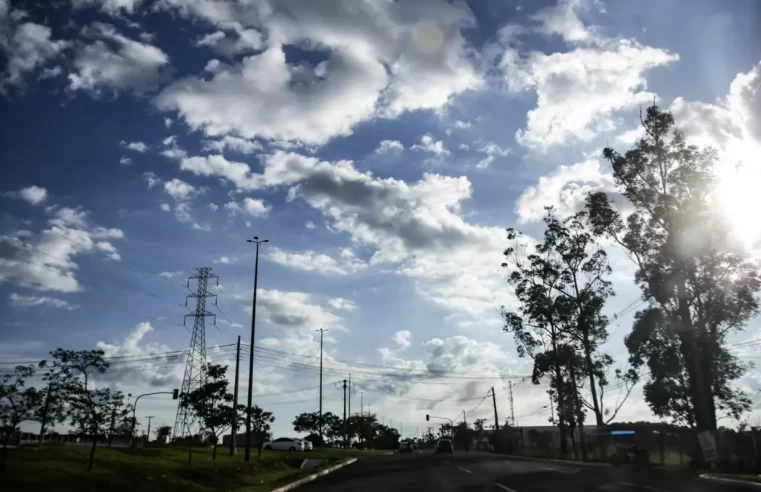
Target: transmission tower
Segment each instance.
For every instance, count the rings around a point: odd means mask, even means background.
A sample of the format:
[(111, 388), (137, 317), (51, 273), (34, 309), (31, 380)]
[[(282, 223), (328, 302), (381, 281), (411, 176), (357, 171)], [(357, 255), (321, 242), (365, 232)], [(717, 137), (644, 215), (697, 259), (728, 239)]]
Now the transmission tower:
[[(184, 324), (188, 317), (194, 317), (193, 327), (183, 380), (181, 394), (187, 394), (201, 387), (205, 382), (206, 349), (205, 344), (205, 319), (209, 316), (213, 317), (214, 325), (216, 325), (216, 319), (214, 314), (206, 310), (206, 299), (213, 298), (216, 306), (217, 295), (206, 292), (209, 279), (214, 279), (218, 286), (218, 276), (210, 273), (211, 268), (203, 267), (198, 269), (198, 273), (188, 278), (188, 289), (191, 280), (197, 280), (197, 288), (196, 292), (187, 296), (186, 301), (187, 306), (188, 299), (194, 298), (196, 302), (195, 314), (185, 315)], [(193, 435), (196, 424), (196, 420), (191, 410), (179, 404), (173, 432), (174, 439)]]

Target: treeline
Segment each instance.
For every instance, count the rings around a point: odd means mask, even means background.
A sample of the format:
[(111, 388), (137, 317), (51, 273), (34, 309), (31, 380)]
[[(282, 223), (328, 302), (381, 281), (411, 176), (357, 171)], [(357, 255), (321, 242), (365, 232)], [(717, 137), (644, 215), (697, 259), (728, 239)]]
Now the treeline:
[(293, 422), (294, 432), (308, 433), (307, 439), (317, 446), (325, 445), (381, 449), (396, 449), (399, 445), (400, 434), (395, 428), (379, 423), (375, 414), (350, 415), (345, 420), (331, 412), (324, 412), (321, 420), (318, 412), (298, 414)]
[[(652, 105), (641, 120), (645, 136), (623, 155), (608, 147), (602, 154), (611, 165), (616, 195), (603, 191), (588, 194), (583, 209), (568, 218), (559, 218), (552, 207), (547, 207), (542, 240), (535, 244), (515, 229), (507, 229), (508, 246), (503, 266), (519, 303), (503, 308), (504, 330), (514, 335), (519, 355), (534, 359), (533, 383), (548, 381), (561, 435), (562, 454), (567, 453), (565, 436), (573, 437), (572, 429), (584, 426), (588, 410), (597, 426), (603, 426), (612, 421), (641, 374), (645, 374), (643, 394), (654, 415), (699, 431), (716, 432), (719, 412), (739, 421), (750, 406), (750, 400), (732, 385), (746, 369), (727, 348), (727, 336), (743, 327), (758, 311), (757, 293), (761, 287), (757, 265), (736, 242), (717, 202), (717, 152), (688, 145), (682, 133), (677, 130), (672, 115)], [(600, 349), (609, 337), (609, 319), (602, 313), (613, 292), (610, 279), (612, 272), (604, 245), (620, 248), (631, 260), (644, 307), (636, 312), (632, 331), (624, 338), (629, 354), (627, 367), (613, 367), (614, 360)], [(605, 396), (623, 391), (624, 398), (610, 406)]]

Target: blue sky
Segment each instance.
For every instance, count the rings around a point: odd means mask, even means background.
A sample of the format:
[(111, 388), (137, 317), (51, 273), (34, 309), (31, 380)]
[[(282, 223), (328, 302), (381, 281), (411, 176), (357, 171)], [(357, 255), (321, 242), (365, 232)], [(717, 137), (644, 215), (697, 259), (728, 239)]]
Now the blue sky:
[[(543, 205), (554, 204), (563, 215), (577, 209), (585, 191), (612, 187), (609, 171), (598, 157), (606, 143), (624, 150), (637, 137), (638, 109), (655, 100), (672, 110), (691, 140), (717, 146), (729, 162), (750, 162), (761, 141), (761, 6), (757, 1), (655, 1), (441, 2), (249, 2), (197, 0), (81, 0), (16, 4), (0, 0), (0, 47), (6, 66), (0, 80), (1, 141), (0, 302), (5, 303), (0, 356), (4, 360), (36, 358), (55, 348), (103, 348), (116, 357), (183, 349), (190, 339), (182, 324), (187, 275), (204, 265), (220, 276), (217, 328), (207, 328), (208, 345), (227, 345), (248, 337), (254, 251), (246, 239), (256, 235), (271, 239), (262, 249), (257, 339), (270, 353), (257, 363), (255, 387), (263, 407), (277, 411), (276, 433), (288, 433), (293, 414), (315, 409), (316, 392), (283, 393), (318, 385), (314, 369), (290, 365), (318, 354), (317, 328), (327, 328), (326, 353), (335, 369), (326, 382), (354, 371), (356, 388), (379, 414), (416, 429), (427, 410), (453, 416), (467, 406), (477, 418), (490, 415), (480, 399), (494, 383), (503, 415), (507, 405), (503, 374), (528, 374), (531, 363), (518, 359), (510, 336), (501, 333), (498, 308), (513, 302), (499, 268), (506, 226), (536, 235)], [(178, 385), (183, 365), (164, 362), (125, 370), (103, 382), (134, 392)], [(520, 424), (545, 424), (544, 389), (521, 383), (515, 387)], [(377, 374), (379, 365), (489, 376), (482, 381), (385, 379)], [(607, 308), (611, 316), (637, 299), (631, 269), (619, 252), (611, 251), (617, 295)], [(622, 340), (630, 324), (631, 311), (611, 322), (612, 338), (606, 348), (623, 360)], [(734, 187), (727, 194), (729, 207), (758, 203), (752, 190)], [(173, 423), (173, 403), (155, 400), (144, 407), (166, 424)], [(622, 417), (648, 418), (648, 411), (636, 390)], [(331, 387), (326, 409), (340, 410), (339, 392)], [(213, 360), (230, 361), (229, 349), (209, 350)], [(761, 183), (750, 166), (740, 181)], [(755, 371), (742, 384), (757, 388)], [(755, 247), (756, 229), (748, 233), (748, 246)], [(756, 336), (753, 327), (737, 339)]]

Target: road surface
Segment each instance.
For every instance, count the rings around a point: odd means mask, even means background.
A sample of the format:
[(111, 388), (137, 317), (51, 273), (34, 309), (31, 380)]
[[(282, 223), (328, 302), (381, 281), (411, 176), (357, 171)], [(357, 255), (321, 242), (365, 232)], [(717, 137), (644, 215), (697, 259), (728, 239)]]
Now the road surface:
[(355, 463), (298, 488), (299, 492), (424, 492), (430, 491), (453, 492), (698, 492), (734, 492), (749, 489), (700, 479), (686, 472), (639, 468), (590, 467), (571, 464), (510, 459), (496, 455), (481, 453), (436, 456), (430, 453), (414, 453), (389, 456), (363, 457)]

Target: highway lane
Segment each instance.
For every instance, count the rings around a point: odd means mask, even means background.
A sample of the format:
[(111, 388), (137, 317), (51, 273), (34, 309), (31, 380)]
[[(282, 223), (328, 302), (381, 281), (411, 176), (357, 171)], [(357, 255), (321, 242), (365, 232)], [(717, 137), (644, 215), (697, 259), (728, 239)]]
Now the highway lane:
[(458, 492), (583, 492), (591, 491), (608, 492), (734, 492), (748, 489), (735, 486), (705, 481), (685, 472), (666, 471), (654, 468), (604, 467), (591, 467), (562, 463), (509, 459), (498, 455), (482, 454), (456, 454), (452, 456), (436, 456), (429, 453), (414, 453), (361, 458), (358, 462), (298, 488), (302, 492), (423, 492), (429, 491)]

